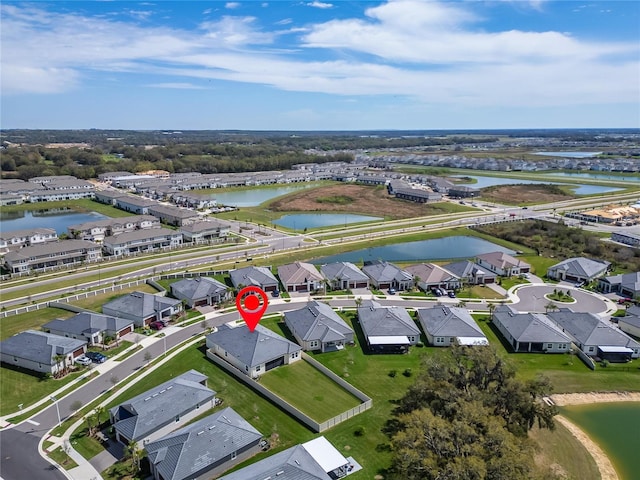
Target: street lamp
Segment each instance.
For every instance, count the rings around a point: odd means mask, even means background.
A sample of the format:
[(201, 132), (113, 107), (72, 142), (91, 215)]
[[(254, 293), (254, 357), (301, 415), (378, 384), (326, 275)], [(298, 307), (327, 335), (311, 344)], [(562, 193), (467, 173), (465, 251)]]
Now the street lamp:
[(166, 333), (164, 337), (163, 336), (164, 348), (164, 355), (165, 357), (167, 353), (166, 340)]
[(53, 401), (56, 407), (57, 414), (58, 418), (58, 426), (62, 425), (61, 424), (61, 420), (58, 402), (58, 399), (54, 396), (50, 396), (51, 401)]

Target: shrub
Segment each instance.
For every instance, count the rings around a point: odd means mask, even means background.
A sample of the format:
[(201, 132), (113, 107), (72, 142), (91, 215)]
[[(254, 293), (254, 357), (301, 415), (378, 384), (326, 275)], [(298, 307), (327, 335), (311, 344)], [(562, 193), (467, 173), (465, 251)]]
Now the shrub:
[(408, 377), (410, 377), (412, 374), (412, 372), (410, 368), (408, 368), (403, 371), (403, 376)]
[(419, 342), (415, 345), (420, 348), (424, 347), (424, 346), (423, 342)]
[(391, 370), (388, 374), (389, 377), (393, 378), (397, 375), (397, 371), (395, 370)]
[(355, 429), (354, 434), (357, 437), (361, 437), (365, 435), (365, 429), (363, 426), (359, 426)]

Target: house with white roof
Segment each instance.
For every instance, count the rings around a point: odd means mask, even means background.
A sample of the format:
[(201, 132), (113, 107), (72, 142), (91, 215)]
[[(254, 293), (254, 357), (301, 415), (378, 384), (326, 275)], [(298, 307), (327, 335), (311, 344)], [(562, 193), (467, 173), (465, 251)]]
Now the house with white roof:
[(422, 308), (417, 310), (418, 319), (430, 345), (437, 346), (449, 346), (453, 344), (468, 345), (488, 345), (488, 340), (480, 328), (467, 309), (458, 307), (436, 306), (429, 308)]
[(344, 477), (350, 473), (355, 472), (356, 465), (354, 460), (345, 458), (325, 437), (322, 436), (308, 442), (291, 447), (230, 474), (223, 476), (218, 480), (333, 480)]

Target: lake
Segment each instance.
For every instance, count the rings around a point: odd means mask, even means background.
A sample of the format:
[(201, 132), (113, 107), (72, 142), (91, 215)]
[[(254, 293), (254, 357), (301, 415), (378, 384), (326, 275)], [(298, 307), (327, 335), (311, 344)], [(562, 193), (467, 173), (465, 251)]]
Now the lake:
[(536, 155), (553, 156), (557, 157), (574, 158), (585, 158), (594, 157), (603, 153), (604, 152), (584, 152), (568, 151), (546, 152), (533, 152), (532, 154)]
[(550, 182), (542, 180), (533, 180), (512, 178), (500, 177), (478, 176), (464, 176), (476, 180), (476, 183), (466, 183), (460, 184), (480, 189), (481, 188), (500, 185), (529, 184), (543, 184), (566, 185), (571, 186), (575, 194), (580, 195), (586, 195), (607, 193), (622, 190), (621, 188), (596, 185), (581, 185), (565, 184), (558, 182)]
[(282, 187), (262, 188), (248, 188), (234, 191), (217, 193), (211, 193), (210, 197), (216, 200), (219, 205), (233, 206), (238, 207), (246, 207), (257, 206), (264, 202), (280, 196), (295, 192), (304, 189), (318, 185), (308, 184), (296, 184)]
[(559, 177), (576, 178), (595, 179), (621, 181), (625, 181), (640, 182), (640, 176), (636, 176), (614, 175), (598, 173), (583, 173), (561, 172), (555, 173), (545, 173), (541, 175)]
[(370, 216), (351, 214), (290, 214), (282, 217), (272, 222), (277, 225), (295, 230), (300, 230), (330, 226), (351, 224), (356, 223), (376, 221), (383, 220), (383, 218)]
[(600, 446), (612, 462), (621, 480), (630, 480), (637, 479), (640, 471), (640, 457), (638, 450), (640, 434), (640, 402), (619, 402), (617, 403), (605, 403), (559, 407), (560, 413), (577, 425), (588, 434), (590, 438)]
[(109, 218), (96, 212), (79, 212), (69, 209), (63, 211), (55, 210), (42, 210), (28, 211), (0, 212), (0, 231), (5, 232), (38, 228), (52, 228), (60, 235), (67, 232), (67, 226), (78, 224)]
[(374, 260), (383, 259), (390, 262), (413, 262), (471, 258), (479, 254), (501, 251), (513, 255), (514, 251), (477, 237), (463, 236), (452, 236), (443, 238), (401, 243), (352, 251), (321, 258), (311, 261), (315, 264), (323, 264), (343, 261), (357, 263), (367, 260)]

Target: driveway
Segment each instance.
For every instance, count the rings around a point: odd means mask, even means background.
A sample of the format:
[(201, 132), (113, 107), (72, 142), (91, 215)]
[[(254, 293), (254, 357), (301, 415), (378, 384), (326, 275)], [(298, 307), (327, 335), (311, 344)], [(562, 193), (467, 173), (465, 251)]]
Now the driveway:
[(547, 285), (524, 285), (516, 287), (513, 291), (513, 305), (516, 310), (523, 312), (533, 312), (546, 313), (546, 307), (551, 301), (545, 298), (545, 295), (553, 293), (554, 289), (560, 288), (564, 291), (569, 289), (575, 301), (571, 303), (559, 302), (551, 302), (561, 308), (567, 307), (576, 312), (584, 312), (597, 314), (601, 317), (616, 310), (615, 304), (601, 295), (573, 287), (569, 286)]

